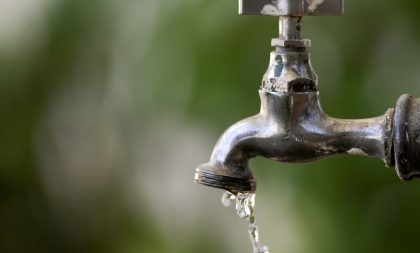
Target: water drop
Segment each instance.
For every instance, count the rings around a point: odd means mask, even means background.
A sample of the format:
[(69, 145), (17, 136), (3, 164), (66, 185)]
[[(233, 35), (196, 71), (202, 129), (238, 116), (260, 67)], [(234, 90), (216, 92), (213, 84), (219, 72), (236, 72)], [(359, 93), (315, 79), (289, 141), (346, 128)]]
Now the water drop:
[(231, 206), (233, 201), (236, 199), (236, 212), (240, 218), (245, 218), (247, 222), (248, 226), (248, 231), (252, 246), (253, 250), (253, 253), (269, 253), (269, 248), (266, 246), (260, 243), (259, 238), (259, 231), (255, 221), (255, 193), (237, 193), (236, 196), (232, 193), (227, 191), (222, 195), (222, 204), (225, 206)]
[(223, 205), (223, 206), (228, 207), (232, 206), (232, 205), (236, 198), (236, 196), (230, 192), (226, 191), (223, 194), (221, 201)]

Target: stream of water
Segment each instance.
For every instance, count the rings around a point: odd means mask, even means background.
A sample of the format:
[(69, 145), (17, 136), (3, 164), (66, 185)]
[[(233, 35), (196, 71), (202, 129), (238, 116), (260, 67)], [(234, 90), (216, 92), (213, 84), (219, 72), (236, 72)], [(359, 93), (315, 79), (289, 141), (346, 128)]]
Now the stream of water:
[(223, 195), (221, 200), (223, 205), (227, 207), (232, 206), (233, 203), (236, 202), (236, 211), (239, 217), (246, 219), (248, 227), (248, 231), (252, 246), (253, 250), (253, 253), (269, 253), (268, 247), (262, 244), (259, 239), (259, 233), (258, 228), (256, 224), (255, 217), (255, 193), (237, 193), (236, 195), (230, 192), (226, 191)]

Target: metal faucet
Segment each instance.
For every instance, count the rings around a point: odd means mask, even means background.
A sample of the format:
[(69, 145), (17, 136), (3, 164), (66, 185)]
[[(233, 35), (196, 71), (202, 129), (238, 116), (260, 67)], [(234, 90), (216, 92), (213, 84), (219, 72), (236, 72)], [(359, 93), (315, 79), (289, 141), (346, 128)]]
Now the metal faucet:
[(261, 108), (258, 114), (243, 120), (233, 125), (221, 136), (214, 149), (209, 162), (198, 166), (195, 173), (195, 181), (201, 184), (234, 192), (255, 192), (256, 182), (248, 164), (249, 159), (259, 155), (277, 161), (295, 163), (308, 162), (332, 156), (345, 154), (375, 157), (382, 160), (387, 167), (394, 167), (401, 180), (409, 180), (415, 177), (420, 177), (420, 99), (407, 95), (401, 95), (395, 109), (388, 109), (384, 115), (375, 118), (352, 120), (332, 118), (325, 114), (320, 105), (320, 95), (317, 76), (310, 63), (310, 55), (307, 51), (311, 40), (301, 39), (301, 25), (303, 16), (342, 15), (344, 10), (344, 0), (239, 0), (239, 13), (249, 15), (267, 15), (279, 17), (279, 37), (272, 40), (272, 46), (276, 47), (275, 51), (271, 52), (269, 66), (263, 78), (259, 93), (261, 101)]

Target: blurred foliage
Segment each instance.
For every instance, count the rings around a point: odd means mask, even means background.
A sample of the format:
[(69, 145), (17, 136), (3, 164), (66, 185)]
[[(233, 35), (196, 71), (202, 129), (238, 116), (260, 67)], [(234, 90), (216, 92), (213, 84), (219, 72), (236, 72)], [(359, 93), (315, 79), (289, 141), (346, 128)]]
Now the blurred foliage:
[[(233, 122), (257, 112), (259, 108), (257, 89), (268, 62), (270, 39), (277, 34), (276, 19), (267, 17), (238, 17), (236, 1), (216, 1), (192, 0), (180, 1), (38, 0), (30, 5), (24, 1), (2, 0), (0, 8), (0, 109), (0, 252), (225, 252), (247, 248), (245, 228), (220, 216), (232, 211), (223, 211), (217, 200), (197, 200), (206, 190), (184, 182), (192, 181), (194, 162), (182, 163), (197, 152), (197, 146), (186, 143), (204, 142), (208, 152), (219, 134)], [(420, 247), (415, 243), (420, 225), (420, 203), (416, 201), (420, 188), (419, 182), (400, 183), (392, 169), (384, 168), (383, 163), (369, 158), (337, 157), (309, 164), (280, 164), (259, 158), (251, 164), (259, 183), (257, 212), (263, 241), (271, 247), (272, 252), (418, 252)], [(313, 41), (312, 56), (313, 64), (320, 78), (323, 107), (329, 115), (345, 118), (361, 118), (383, 114), (387, 108), (393, 107), (399, 95), (406, 92), (420, 97), (420, 37), (418, 29), (420, 2), (412, 0), (394, 1), (388, 0), (346, 1), (346, 14), (342, 17), (309, 17), (304, 20), (304, 35)], [(187, 178), (172, 177), (175, 165), (170, 155), (187, 169)], [(139, 177), (139, 195), (131, 186)], [(172, 198), (153, 191), (162, 188), (163, 193), (172, 191)], [(195, 200), (180, 189), (186, 185), (186, 192), (195, 192)], [(147, 158), (164, 163), (147, 164)], [(195, 218), (189, 215), (188, 209), (195, 209)], [(229, 227), (238, 233), (221, 232)], [(177, 209), (166, 202), (180, 203)], [(168, 211), (157, 215), (159, 209)], [(196, 133), (208, 133), (206, 137)]]

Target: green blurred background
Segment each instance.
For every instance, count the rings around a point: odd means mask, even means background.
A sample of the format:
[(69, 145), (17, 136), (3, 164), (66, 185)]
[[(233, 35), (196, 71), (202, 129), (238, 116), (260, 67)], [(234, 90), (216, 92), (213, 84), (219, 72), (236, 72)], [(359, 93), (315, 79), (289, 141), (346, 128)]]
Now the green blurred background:
[[(170, 253), (221, 252), (250, 252), (245, 222), (237, 218), (232, 208), (225, 208), (219, 203), (222, 191), (193, 184), (193, 173), (196, 165), (207, 161), (218, 136), (231, 124), (258, 111), (259, 105), (257, 90), (268, 63), (271, 39), (277, 35), (277, 18), (237, 16), (237, 1), (179, 0), (89, 0), (0, 0), (0, 252), (166, 252)], [(360, 157), (339, 157), (303, 165), (281, 164), (257, 158), (251, 165), (258, 179), (257, 216), (263, 242), (269, 245), (272, 253), (420, 252), (418, 240), (420, 233), (420, 181), (401, 183), (392, 169), (385, 168), (381, 161)], [(361, 118), (380, 115), (394, 105), (399, 95), (406, 92), (420, 97), (420, 2), (413, 0), (353, 0), (346, 2), (346, 14), (342, 17), (311, 17), (304, 20), (304, 36), (313, 40), (313, 65), (319, 75), (323, 107), (332, 117)]]

